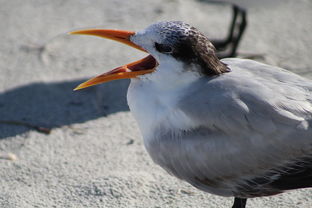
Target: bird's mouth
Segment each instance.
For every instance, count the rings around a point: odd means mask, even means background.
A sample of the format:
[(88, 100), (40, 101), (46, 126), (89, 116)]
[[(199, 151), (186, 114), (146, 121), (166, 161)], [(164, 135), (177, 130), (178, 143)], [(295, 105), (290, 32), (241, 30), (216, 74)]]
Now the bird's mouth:
[[(122, 79), (134, 78), (140, 75), (145, 75), (143, 74), (151, 73), (155, 70), (158, 65), (158, 63), (152, 55), (149, 55), (144, 58), (134, 62), (118, 67), (112, 70), (90, 79), (76, 87), (74, 90), (77, 90), (113, 80)], [(131, 41), (130, 37), (135, 34), (135, 32), (129, 31), (117, 30), (95, 29), (88, 29), (86, 30), (81, 30), (70, 32), (70, 34), (81, 35), (91, 35), (109, 39), (117, 41), (123, 43), (140, 50), (146, 52), (146, 50)]]

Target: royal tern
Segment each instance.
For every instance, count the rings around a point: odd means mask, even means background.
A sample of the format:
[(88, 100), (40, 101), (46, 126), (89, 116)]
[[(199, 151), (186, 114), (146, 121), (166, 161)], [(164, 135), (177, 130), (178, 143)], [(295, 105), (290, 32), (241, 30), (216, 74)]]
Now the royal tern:
[(206, 36), (190, 25), (179, 21), (169, 21), (156, 23), (137, 33), (128, 31), (95, 29), (74, 31), (70, 34), (94, 35), (118, 41), (151, 54), (138, 61), (119, 67), (87, 81), (78, 86), (75, 90), (117, 79), (131, 78), (127, 98), (130, 109), (138, 124), (144, 140), (144, 144), (153, 161), (178, 178), (186, 181), (201, 190), (221, 196), (235, 197), (233, 208), (245, 208), (247, 198), (273, 195), (292, 189), (312, 187), (312, 107), (312, 82), (286, 70), (249, 60), (230, 58), (219, 60), (215, 53), (215, 49)]

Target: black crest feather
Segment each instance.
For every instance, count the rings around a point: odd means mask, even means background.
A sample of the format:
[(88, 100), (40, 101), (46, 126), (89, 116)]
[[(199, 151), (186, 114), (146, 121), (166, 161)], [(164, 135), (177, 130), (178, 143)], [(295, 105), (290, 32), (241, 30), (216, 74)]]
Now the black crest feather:
[(222, 63), (218, 58), (215, 52), (215, 48), (209, 40), (205, 35), (195, 28), (185, 23), (178, 21), (172, 22), (164, 22), (164, 25), (162, 25), (162, 33), (167, 38), (168, 44), (172, 44), (173, 50), (171, 54), (175, 58), (180, 60), (187, 64), (196, 64), (200, 65), (201, 73), (210, 76), (214, 75), (218, 75), (230, 71), (226, 64)]

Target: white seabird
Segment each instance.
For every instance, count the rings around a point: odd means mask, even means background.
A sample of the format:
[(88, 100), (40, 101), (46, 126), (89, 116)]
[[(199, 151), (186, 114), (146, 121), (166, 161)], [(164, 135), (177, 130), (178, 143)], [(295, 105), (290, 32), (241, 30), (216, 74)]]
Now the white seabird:
[(292, 189), (312, 187), (312, 82), (289, 71), (250, 60), (231, 58), (219, 60), (215, 54), (214, 47), (205, 36), (195, 28), (183, 22), (173, 21), (156, 23), (141, 32), (95, 29), (75, 31), (70, 34), (94, 35), (119, 41), (151, 54), (143, 59), (112, 70), (79, 85), (76, 90), (100, 83), (117, 79), (131, 78), (127, 99), (131, 111), (139, 125), (147, 151), (155, 162), (170, 173), (204, 191), (222, 196), (235, 197), (233, 208), (245, 208), (247, 198), (273, 195)]

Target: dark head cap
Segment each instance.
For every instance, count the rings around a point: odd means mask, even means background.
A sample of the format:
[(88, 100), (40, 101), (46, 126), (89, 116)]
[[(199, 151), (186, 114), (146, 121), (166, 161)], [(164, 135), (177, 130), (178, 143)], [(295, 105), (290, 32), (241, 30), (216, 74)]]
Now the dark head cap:
[(222, 73), (229, 72), (228, 67), (218, 59), (215, 52), (215, 48), (205, 35), (195, 28), (186, 23), (179, 21), (168, 21), (164, 22), (160, 22), (152, 25), (146, 30), (151, 30), (157, 33), (161, 37), (154, 41), (155, 47), (158, 52), (170, 55), (188, 65), (199, 65), (202, 74), (209, 75), (217, 75)]

